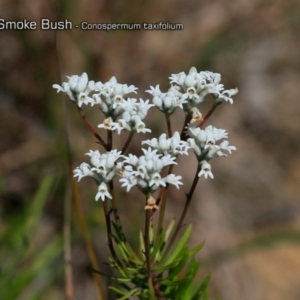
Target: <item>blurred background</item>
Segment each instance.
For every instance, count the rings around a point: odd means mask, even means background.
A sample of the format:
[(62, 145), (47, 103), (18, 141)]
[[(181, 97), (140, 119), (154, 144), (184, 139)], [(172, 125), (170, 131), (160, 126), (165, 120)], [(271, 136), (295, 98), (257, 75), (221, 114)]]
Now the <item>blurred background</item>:
[[(207, 123), (229, 131), (229, 141), (239, 149), (229, 157), (211, 161), (215, 180), (200, 179), (186, 223), (192, 223), (194, 227), (191, 245), (205, 240), (205, 246), (199, 255), (202, 265), (200, 277), (210, 272), (212, 277), (209, 289), (212, 300), (220, 296), (225, 300), (259, 300), (300, 299), (300, 201), (300, 17), (300, 2), (295, 0), (260, 1), (256, 0), (210, 1), (201, 0), (147, 1), (45, 1), (30, 0), (18, 1), (0, 0), (0, 18), (7, 20), (27, 20), (40, 22), (41, 18), (69, 20), (76, 24), (84, 21), (99, 23), (153, 23), (158, 21), (184, 24), (184, 31), (112, 31), (52, 30), (0, 31), (0, 170), (1, 174), (0, 231), (0, 298), (5, 300), (24, 299), (64, 299), (63, 225), (64, 217), (64, 200), (68, 195), (68, 172), (64, 126), (67, 117), (70, 127), (70, 137), (75, 166), (86, 160), (84, 154), (90, 149), (98, 149), (94, 137), (88, 132), (71, 102), (64, 106), (65, 97), (52, 89), (52, 84), (59, 83), (59, 67), (64, 82), (66, 76), (87, 72), (90, 79), (105, 82), (115, 75), (120, 83), (133, 84), (139, 87), (139, 97), (150, 99), (144, 91), (157, 84), (166, 92), (169, 83), (168, 78), (173, 73), (188, 72), (191, 67), (221, 73), (225, 88), (239, 88), (239, 94), (234, 97), (234, 106), (227, 103), (219, 107)], [(96, 290), (91, 273), (87, 268), (90, 264), (76, 216), (72, 208), (72, 261), (75, 290), (75, 299), (96, 299)], [(96, 187), (88, 179), (80, 181), (79, 188), (84, 200), (84, 211), (101, 266), (108, 259), (102, 205), (94, 201)], [(143, 203), (138, 201), (139, 194), (135, 191), (128, 196), (120, 190), (117, 195), (127, 233), (134, 244), (142, 219)], [(178, 215), (184, 203), (184, 193), (188, 190), (195, 172), (195, 161), (192, 155), (179, 167), (174, 172), (185, 177), (182, 190), (171, 189), (167, 216), (169, 220)], [(147, 121), (155, 136), (165, 130), (164, 117), (153, 109)], [(85, 106), (84, 111), (96, 127), (103, 119), (98, 110)], [(181, 129), (184, 116), (178, 110), (173, 119), (174, 129)], [(128, 151), (139, 153), (141, 137), (136, 135)], [(200, 109), (204, 116), (212, 103), (208, 100)], [(114, 143), (118, 147), (122, 146), (124, 139), (117, 137)], [(55, 42), (57, 34), (58, 48)], [(57, 53), (60, 64), (58, 68)]]

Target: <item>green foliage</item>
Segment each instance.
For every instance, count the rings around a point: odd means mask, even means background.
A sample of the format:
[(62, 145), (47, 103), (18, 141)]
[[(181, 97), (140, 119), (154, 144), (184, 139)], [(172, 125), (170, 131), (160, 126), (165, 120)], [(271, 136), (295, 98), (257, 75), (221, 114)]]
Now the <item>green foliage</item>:
[[(209, 276), (205, 277), (199, 284), (198, 277), (196, 285), (195, 283), (198, 269), (200, 265), (195, 256), (203, 246), (203, 242), (190, 250), (187, 245), (192, 229), (192, 225), (188, 226), (175, 246), (169, 254), (166, 250), (175, 223), (174, 219), (165, 230), (161, 230), (156, 238), (155, 236), (152, 224), (151, 224), (149, 233), (150, 241), (150, 253), (151, 275), (149, 279), (146, 270), (145, 249), (143, 233), (140, 234), (140, 249), (135, 253), (131, 248), (126, 241), (122, 240), (122, 235), (114, 223), (115, 234), (113, 236), (115, 244), (121, 257), (119, 261), (110, 260), (110, 265), (118, 271), (119, 275), (113, 278), (117, 281), (120, 287), (110, 287), (110, 289), (118, 295), (119, 299), (130, 299), (131, 296), (135, 296), (141, 299), (166, 299), (179, 300), (186, 299), (193, 300), (208, 299), (208, 294), (206, 290), (209, 280)], [(106, 274), (93, 270), (102, 275)]]
[[(34, 240), (35, 236), (45, 203), (53, 187), (54, 177), (47, 177), (41, 184), (39, 189), (33, 198), (28, 200), (25, 210), (15, 216), (6, 224), (1, 224), (0, 241), (1, 246), (0, 251), (0, 282), (1, 300), (9, 300), (16, 299), (22, 294), (26, 294), (26, 290), (30, 290), (31, 299), (45, 299), (43, 293), (59, 275), (60, 265), (55, 272), (50, 272), (49, 267), (53, 268), (53, 263), (61, 252), (61, 239), (55, 238), (48, 242), (47, 245), (39, 248), (35, 246)], [(34, 283), (39, 282), (39, 284)]]

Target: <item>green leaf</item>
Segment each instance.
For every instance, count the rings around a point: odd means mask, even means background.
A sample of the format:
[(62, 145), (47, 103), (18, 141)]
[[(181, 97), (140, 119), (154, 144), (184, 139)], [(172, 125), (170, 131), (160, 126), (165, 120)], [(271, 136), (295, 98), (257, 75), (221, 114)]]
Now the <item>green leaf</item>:
[(165, 233), (163, 232), (161, 232), (155, 241), (154, 245), (150, 254), (150, 256), (151, 260), (155, 259), (155, 261), (159, 261), (160, 259), (160, 252), (162, 249), (165, 243)]
[(173, 280), (169, 280), (165, 279), (161, 280), (160, 283), (162, 285), (169, 286), (173, 286), (178, 287), (182, 284), (186, 283), (187, 282), (191, 282), (192, 280), (191, 276), (186, 276), (185, 274), (184, 278), (179, 279), (173, 278)]
[(142, 231), (141, 230), (139, 234), (140, 244), (140, 250), (144, 257), (146, 256), (144, 256), (145, 248), (144, 239)]
[(204, 242), (203, 242), (199, 244), (189, 251), (189, 257), (191, 257), (198, 253), (203, 247), (204, 246)]
[(151, 246), (153, 247), (154, 236), (153, 223), (154, 222), (150, 222), (149, 230), (149, 234), (150, 248)]
[(170, 256), (169, 257), (166, 262), (166, 264), (170, 264), (171, 262), (177, 258), (183, 248), (186, 244), (189, 237), (191, 233), (192, 227), (190, 224), (188, 227), (177, 244), (177, 245)]
[(165, 242), (167, 242), (174, 227), (175, 223), (175, 219), (173, 219), (168, 226), (165, 232)]
[(169, 271), (169, 272), (166, 278), (173, 278), (179, 274), (186, 265), (189, 258), (187, 254), (188, 253), (186, 253), (182, 255), (180, 259), (179, 259), (177, 264), (175, 264), (175, 266), (170, 268)]
[(171, 263), (167, 264), (162, 263), (162, 264), (157, 265), (153, 267), (154, 271), (157, 272), (162, 273), (162, 272), (170, 270), (171, 268), (176, 266), (180, 260), (180, 258), (173, 260)]
[(109, 286), (108, 289), (114, 292), (119, 295), (123, 295), (122, 296), (126, 295), (126, 292), (123, 291), (113, 286)]
[(156, 300), (155, 292), (154, 289), (153, 285), (152, 280), (150, 277), (148, 280), (148, 285), (151, 298), (151, 300)]
[(136, 288), (132, 290), (127, 293), (123, 292), (122, 291), (118, 289), (113, 287), (109, 287), (109, 289), (114, 291), (115, 292), (120, 294), (124, 296), (120, 298), (117, 299), (119, 300), (123, 300), (127, 299), (131, 296), (135, 295), (136, 297), (139, 293), (138, 292), (138, 288)]
[[(210, 275), (206, 276), (199, 287), (196, 291), (191, 300), (197, 300), (201, 299), (202, 296), (206, 297), (207, 300), (208, 299), (208, 295), (205, 295), (205, 291), (207, 287), (210, 280), (210, 276), (208, 276)], [(205, 298), (203, 299), (204, 300)]]
[[(48, 270), (50, 266), (54, 268), (51, 264), (61, 252), (61, 241), (56, 237), (41, 249), (37, 249), (31, 246), (35, 233), (39, 221), (46, 201), (55, 188), (53, 188), (55, 176), (47, 176), (41, 183), (38, 190), (32, 199), (28, 199), (28, 203), (23, 211), (17, 213), (9, 222), (0, 235), (0, 243), (4, 245), (0, 250), (1, 259), (6, 263), (1, 267), (0, 278), (1, 299), (15, 299), (41, 274), (47, 273), (47, 275), (53, 278), (61, 275), (59, 271), (56, 271), (56, 276), (52, 276)], [(40, 285), (41, 289), (46, 289), (46, 285)], [(30, 268), (26, 267), (30, 264)]]

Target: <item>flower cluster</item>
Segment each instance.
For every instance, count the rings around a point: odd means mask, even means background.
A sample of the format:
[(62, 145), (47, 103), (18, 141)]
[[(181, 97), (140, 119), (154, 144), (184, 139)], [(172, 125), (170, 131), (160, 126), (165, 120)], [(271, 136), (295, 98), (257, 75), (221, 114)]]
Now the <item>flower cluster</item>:
[[(205, 99), (207, 95), (211, 94), (214, 101), (214, 107), (222, 101), (233, 103), (232, 97), (237, 93), (237, 89), (224, 89), (220, 74), (207, 71), (198, 72), (193, 66), (188, 74), (181, 72), (177, 74), (173, 74), (169, 77), (171, 86), (166, 93), (161, 91), (158, 84), (146, 91), (153, 96), (152, 103), (147, 100), (131, 98), (124, 95), (137, 92), (135, 86), (118, 83), (114, 76), (107, 83), (89, 81), (86, 72), (79, 76), (75, 75), (68, 77), (68, 82), (64, 82), (61, 86), (56, 84), (52, 86), (59, 92), (64, 92), (80, 108), (83, 104), (98, 105), (105, 117), (104, 121), (98, 125), (98, 128), (114, 131), (120, 134), (123, 130), (140, 133), (152, 132), (145, 125), (144, 120), (150, 108), (155, 106), (168, 117), (178, 108), (182, 108), (186, 116), (187, 134), (185, 138), (176, 130), (171, 137), (164, 133), (157, 138), (142, 141), (142, 145), (149, 145), (148, 150), (142, 149), (144, 155), (138, 157), (132, 154), (125, 156), (119, 151), (115, 150), (101, 154), (98, 150), (94, 151), (90, 150), (87, 154), (90, 158), (90, 164), (83, 163), (73, 171), (78, 180), (86, 176), (92, 177), (98, 183), (98, 192), (95, 200), (111, 198), (107, 184), (117, 175), (121, 175), (120, 183), (129, 191), (133, 186), (137, 186), (143, 193), (149, 196), (160, 187), (164, 187), (168, 184), (172, 184), (179, 188), (181, 177), (173, 174), (162, 175), (165, 167), (177, 164), (176, 159), (179, 154), (188, 156), (188, 150), (192, 148), (197, 158), (199, 166), (198, 176), (213, 178), (209, 161), (214, 157), (226, 156), (225, 152), (231, 153), (235, 148), (226, 140), (228, 135), (224, 129), (218, 129), (212, 126), (208, 126), (203, 129), (193, 123), (204, 120), (198, 107)], [(150, 201), (149, 208), (156, 204)]]
[(183, 104), (187, 102), (186, 100), (182, 98), (182, 94), (179, 92), (179, 88), (175, 86), (171, 86), (168, 91), (169, 92), (163, 93), (160, 89), (158, 84), (155, 88), (151, 86), (149, 90), (145, 91), (149, 93), (153, 96), (153, 104), (161, 111), (167, 115), (171, 115), (175, 110), (178, 107), (182, 109), (183, 109)]
[[(107, 83), (88, 81), (87, 73), (84, 73), (80, 76), (75, 75), (68, 77), (68, 82), (65, 82), (60, 86), (54, 83), (53, 88), (57, 89), (57, 93), (61, 91), (66, 93), (72, 102), (74, 102), (80, 107), (84, 104), (99, 105), (100, 109), (106, 117), (103, 123), (98, 125), (99, 128), (103, 128), (109, 130), (116, 130), (119, 134), (124, 129), (128, 131), (135, 131), (139, 133), (151, 132), (151, 130), (147, 128), (142, 120), (145, 118), (150, 107), (154, 106), (153, 104), (149, 104), (149, 100), (144, 101), (141, 98), (138, 103), (137, 99), (123, 97), (127, 94), (132, 93), (136, 93), (136, 87), (132, 85), (121, 84), (117, 82), (116, 78), (112, 77)], [(121, 117), (117, 120), (120, 115)]]
[(183, 154), (188, 155), (187, 151), (190, 147), (187, 142), (184, 141), (180, 139), (180, 133), (176, 131), (171, 138), (167, 138), (167, 136), (165, 133), (161, 134), (159, 138), (158, 139), (154, 138), (150, 140), (148, 140), (142, 141), (142, 144), (146, 144), (157, 150), (157, 153), (160, 154), (166, 155), (170, 154), (172, 156), (176, 156), (179, 154)]
[(87, 163), (83, 163), (73, 171), (74, 173), (74, 177), (78, 177), (78, 182), (84, 177), (89, 176), (93, 178), (97, 183), (99, 185), (98, 192), (96, 196), (97, 201), (100, 197), (104, 202), (105, 197), (112, 198), (108, 190), (107, 185), (116, 175), (122, 168), (123, 162), (117, 162), (121, 157), (122, 159), (121, 151), (114, 150), (101, 154), (98, 150), (94, 151), (90, 150), (86, 155), (90, 156), (90, 160), (91, 166)]
[[(190, 137), (187, 141), (188, 145), (193, 149), (198, 161), (201, 166), (201, 170), (198, 175), (199, 177), (203, 174), (205, 178), (209, 177), (213, 178), (213, 174), (211, 172), (211, 167), (208, 161), (214, 157), (227, 156), (221, 151), (228, 151), (231, 155), (231, 151), (236, 150), (236, 146), (230, 146), (228, 141), (223, 139), (227, 138), (228, 134), (225, 129), (218, 129), (210, 125), (204, 129), (198, 128), (200, 127), (195, 128), (189, 127), (188, 134)], [(217, 143), (218, 141), (222, 141), (218, 144)]]
[[(183, 108), (184, 111), (192, 115), (192, 121), (201, 120), (201, 115), (197, 108), (198, 105), (204, 101), (206, 95), (211, 94), (216, 102), (227, 101), (233, 104), (232, 96), (238, 93), (237, 89), (233, 89), (225, 90), (223, 84), (221, 84), (221, 76), (220, 74), (207, 71), (197, 72), (196, 68), (192, 67), (188, 74), (182, 72), (178, 74), (172, 74), (169, 78), (172, 86), (167, 93), (162, 93), (158, 84), (155, 88), (151, 87), (147, 92), (153, 95), (153, 104), (166, 114), (172, 114), (177, 107)], [(195, 119), (196, 115), (199, 117)]]
[(119, 133), (124, 129), (130, 132), (135, 131), (139, 133), (151, 132), (151, 129), (146, 128), (145, 124), (142, 120), (145, 118), (150, 107), (154, 106), (153, 104), (149, 104), (149, 100), (143, 101), (141, 98), (139, 102), (133, 98), (127, 98), (126, 100), (122, 99), (117, 105), (123, 110), (121, 117), (115, 123), (111, 117), (104, 120), (104, 122), (97, 127), (111, 130), (115, 130)]
[(131, 187), (136, 186), (146, 195), (152, 194), (155, 191), (162, 186), (166, 186), (166, 183), (173, 184), (178, 188), (182, 184), (181, 181), (182, 177), (172, 174), (162, 177), (161, 173), (164, 168), (171, 165), (176, 164), (175, 158), (168, 154), (166, 155), (158, 154), (157, 151), (159, 150), (152, 150), (149, 147), (148, 150), (142, 149), (144, 155), (138, 157), (134, 155), (130, 154), (123, 162), (127, 164), (124, 169), (121, 173), (122, 178), (120, 180), (124, 188), (125, 186), (128, 192), (131, 188)]
[(93, 81), (88, 81), (88, 77), (86, 73), (84, 73), (80, 76), (77, 75), (67, 76), (68, 80), (68, 82), (64, 82), (61, 86), (57, 84), (53, 84), (53, 88), (57, 89), (57, 92), (63, 92), (67, 94), (71, 101), (77, 103), (78, 106), (81, 107), (83, 103), (86, 104), (90, 103), (93, 105), (94, 102), (92, 98), (88, 96), (91, 92), (95, 90), (95, 82)]
[(99, 82), (96, 84), (97, 92), (93, 96), (95, 101), (94, 103), (99, 105), (101, 110), (106, 117), (110, 117), (114, 120), (124, 111), (121, 104), (126, 101), (124, 95), (131, 93), (136, 93), (137, 88), (135, 86), (131, 85), (122, 84), (118, 83), (115, 77), (112, 77), (108, 82), (104, 83)]

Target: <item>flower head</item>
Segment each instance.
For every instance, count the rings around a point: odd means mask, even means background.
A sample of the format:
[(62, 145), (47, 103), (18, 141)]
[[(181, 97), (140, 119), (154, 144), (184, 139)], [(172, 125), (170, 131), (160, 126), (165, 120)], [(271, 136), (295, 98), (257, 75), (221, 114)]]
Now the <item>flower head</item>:
[(165, 187), (167, 183), (173, 184), (177, 186), (182, 183), (179, 180), (182, 178), (179, 176), (176, 177), (174, 174), (166, 176), (162, 176), (162, 171), (165, 167), (174, 164), (178, 164), (174, 161), (175, 157), (170, 156), (169, 154), (165, 155), (159, 154), (156, 152), (159, 150), (151, 150), (151, 148), (146, 149), (142, 149), (145, 154), (139, 157), (131, 154), (123, 160), (124, 164), (129, 164), (129, 170), (127, 165), (126, 168), (126, 172), (124, 171), (120, 180), (122, 186), (126, 187), (128, 192), (133, 186), (137, 186), (143, 193), (147, 194), (151, 194), (155, 191), (161, 186)]
[(96, 195), (95, 200), (98, 201), (100, 197), (103, 202), (106, 199), (104, 198), (108, 198), (112, 199), (112, 197), (110, 193), (108, 191), (107, 186), (103, 181), (98, 187), (98, 191)]
[(152, 100), (153, 104), (161, 111), (167, 115), (172, 115), (177, 107), (183, 108), (183, 104), (187, 102), (183, 97), (182, 99), (182, 92), (181, 94), (176, 86), (172, 86), (168, 91), (169, 92), (163, 93), (161, 92), (158, 85), (154, 88), (150, 86), (150, 90), (145, 91), (153, 95), (153, 99)]
[(206, 161), (204, 160), (200, 162), (201, 166), (201, 169), (199, 173), (198, 172), (198, 177), (202, 176), (202, 175), (207, 179), (209, 176), (212, 180), (214, 177), (214, 176), (211, 171), (211, 165)]
[[(187, 75), (183, 72), (176, 74), (172, 74), (170, 77), (170, 83), (177, 86), (178, 90), (182, 95), (181, 100), (185, 101), (183, 108), (187, 112), (189, 112), (199, 104), (205, 101), (205, 96), (211, 94), (217, 102), (225, 101), (233, 103), (232, 96), (237, 93), (237, 89), (224, 90), (224, 86), (221, 82), (221, 75), (217, 73), (206, 71), (197, 72), (196, 68), (192, 67)], [(194, 116), (192, 119), (194, 120)]]
[(209, 160), (214, 157), (225, 156), (222, 150), (227, 150), (231, 155), (231, 151), (236, 150), (236, 147), (232, 146), (229, 146), (229, 142), (223, 139), (227, 139), (228, 133), (223, 129), (218, 129), (210, 125), (203, 129), (196, 127), (197, 128), (189, 127), (188, 130), (188, 134), (191, 138), (187, 140), (188, 145), (193, 149), (199, 161), (205, 160)]
[(122, 169), (123, 163), (117, 161), (124, 156), (122, 156), (120, 151), (114, 150), (101, 154), (97, 149), (96, 151), (90, 150), (86, 155), (90, 156), (90, 161), (91, 165), (87, 163), (83, 163), (73, 171), (74, 177), (78, 177), (78, 181), (87, 176), (92, 178), (96, 181), (99, 186), (98, 190), (98, 194), (95, 196), (97, 201), (100, 197), (103, 201), (104, 199), (103, 197), (111, 198), (108, 193), (106, 183), (110, 182)]
[(166, 155), (169, 154), (172, 156), (176, 156), (179, 154), (183, 154), (188, 155), (187, 151), (190, 147), (187, 142), (184, 141), (180, 139), (180, 133), (176, 131), (171, 138), (167, 138), (167, 136), (164, 132), (158, 139), (154, 138), (150, 140), (142, 141), (142, 144), (146, 144), (155, 149), (157, 149), (157, 153)]
[(140, 99), (139, 102), (134, 98), (128, 98), (125, 100), (124, 98), (119, 104), (123, 112), (118, 120), (114, 122), (111, 122), (111, 130), (116, 130), (120, 134), (122, 130), (132, 131), (136, 131), (138, 133), (142, 133), (151, 132), (151, 130), (147, 128), (145, 124), (142, 120), (146, 117), (148, 111), (154, 104), (149, 104), (149, 100), (143, 101), (145, 100)]
[(62, 86), (55, 84), (54, 83), (52, 87), (58, 91), (56, 92), (62, 92), (66, 93), (72, 102), (76, 102), (80, 107), (84, 102), (85, 104), (89, 103), (93, 103), (92, 99), (89, 99), (88, 95), (94, 85), (94, 81), (88, 81), (88, 77), (86, 73), (85, 72), (80, 76), (77, 75), (67, 76), (68, 80), (68, 82), (66, 82), (62, 83)]

